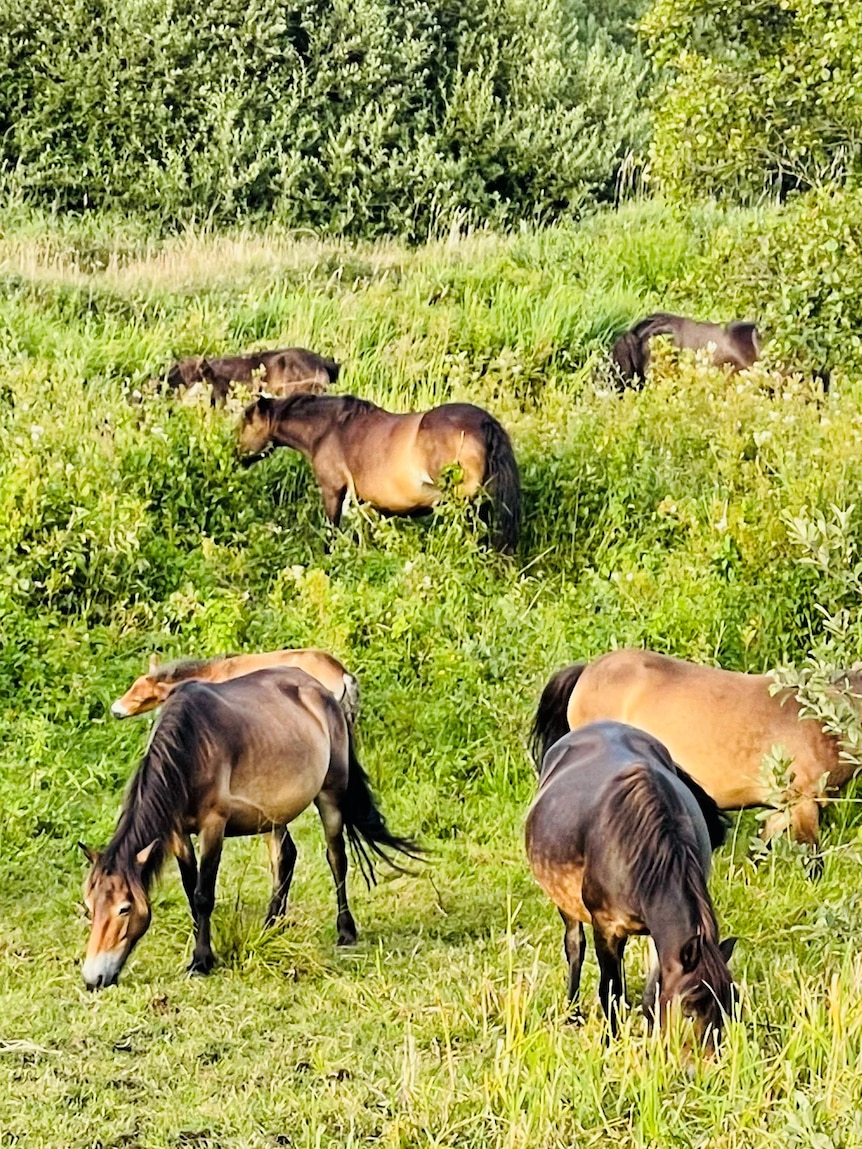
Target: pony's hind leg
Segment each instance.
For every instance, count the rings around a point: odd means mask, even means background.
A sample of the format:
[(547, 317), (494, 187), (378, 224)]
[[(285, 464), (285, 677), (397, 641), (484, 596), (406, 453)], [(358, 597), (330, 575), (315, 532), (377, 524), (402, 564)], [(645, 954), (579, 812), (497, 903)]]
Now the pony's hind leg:
[(194, 894), (194, 907), (196, 912), (195, 929), (195, 945), (191, 962), (188, 968), (190, 973), (208, 974), (216, 963), (211, 944), (211, 917), (214, 907), (216, 881), (224, 838), (225, 821), (218, 818), (202, 827), (199, 835), (200, 859), (197, 882)]
[(287, 828), (283, 826), (274, 828), (270, 836), (270, 846), (273, 875), (273, 891), (265, 922), (265, 928), (269, 928), (285, 915), (289, 891), (294, 872), (297, 855), (296, 846)]
[(568, 981), (567, 998), (570, 1009), (570, 1015), (569, 1020), (575, 1023), (580, 1023), (583, 1018), (578, 1001), (581, 973), (586, 944), (583, 926), (579, 921), (569, 918), (561, 909), (560, 913), (565, 925), (564, 946), (569, 972)]
[(355, 923), (348, 904), (346, 883), (348, 863), (343, 833), (344, 819), (337, 799), (334, 795), (321, 792), (315, 802), (323, 824), (327, 845), (327, 858), (335, 882), (337, 903), (337, 932), (339, 945), (353, 945), (356, 941), (357, 933)]

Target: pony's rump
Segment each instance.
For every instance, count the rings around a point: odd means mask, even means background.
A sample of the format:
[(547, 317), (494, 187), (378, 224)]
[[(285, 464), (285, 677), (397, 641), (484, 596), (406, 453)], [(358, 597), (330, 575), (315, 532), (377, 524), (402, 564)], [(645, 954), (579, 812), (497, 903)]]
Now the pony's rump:
[(581, 662), (561, 669), (550, 679), (543, 690), (532, 726), (530, 737), (530, 747), (537, 772), (541, 773), (542, 762), (549, 749), (562, 737), (569, 732), (567, 713), (568, 702), (575, 685), (588, 664)]

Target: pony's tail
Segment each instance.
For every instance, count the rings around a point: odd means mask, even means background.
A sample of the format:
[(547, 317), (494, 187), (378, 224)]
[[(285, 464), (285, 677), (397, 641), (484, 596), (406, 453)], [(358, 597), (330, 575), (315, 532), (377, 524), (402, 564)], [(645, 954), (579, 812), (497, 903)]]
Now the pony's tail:
[(722, 811), (710, 795), (683, 769), (674, 763), (677, 774), (680, 780), (688, 789), (697, 803), (700, 809), (707, 827), (710, 843), (714, 851), (723, 845), (729, 828), (729, 818)]
[(521, 518), (521, 491), (519, 470), (509, 436), (497, 420), (488, 415), (483, 422), (482, 430), (485, 449), (485, 464), (483, 482), (492, 494), (495, 521), (493, 535), (493, 543), (496, 549), (508, 553), (514, 552), (519, 539)]
[(343, 677), (343, 693), (340, 704), (350, 727), (354, 726), (358, 717), (360, 697), (359, 687), (356, 677), (346, 672)]
[(341, 364), (333, 360), (324, 358), (322, 360), (324, 368), (329, 377), (329, 383), (335, 383), (339, 376)]
[(550, 748), (569, 731), (567, 716), (568, 701), (577, 682), (588, 663), (581, 662), (561, 669), (550, 679), (543, 690), (531, 730), (530, 745), (537, 772), (541, 772), (542, 761)]
[(643, 381), (646, 369), (644, 344), (634, 331), (630, 330), (622, 334), (613, 345), (611, 353), (611, 359), (620, 381), (624, 386), (633, 385), (638, 379)]
[(399, 872), (407, 872), (390, 855), (389, 851), (394, 851), (415, 859), (420, 858), (424, 851), (411, 839), (395, 836), (390, 832), (380, 811), (376, 805), (367, 775), (356, 757), (353, 732), (348, 723), (348, 780), (346, 790), (341, 802), (341, 811), (344, 821), (344, 827), (354, 858), (369, 888), (377, 881), (375, 863), (377, 859), (382, 859)]

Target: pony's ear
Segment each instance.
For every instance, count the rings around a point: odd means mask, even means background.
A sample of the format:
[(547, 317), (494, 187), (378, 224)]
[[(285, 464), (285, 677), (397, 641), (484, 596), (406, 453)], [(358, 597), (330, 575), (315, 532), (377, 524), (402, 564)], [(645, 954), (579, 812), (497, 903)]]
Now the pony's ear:
[(139, 867), (142, 868), (146, 865), (156, 845), (156, 840), (154, 840), (136, 854), (136, 862)]
[(268, 415), (272, 412), (274, 404), (274, 398), (269, 395), (261, 395), (257, 402), (257, 411), (263, 415)]
[(85, 855), (88, 861), (93, 865), (97, 863), (100, 857), (99, 852), (90, 848), (82, 842), (78, 841), (78, 845)]
[(729, 962), (738, 940), (736, 937), (729, 937), (719, 943), (719, 950), (726, 963)]
[(159, 666), (159, 659), (157, 654), (153, 653), (150, 657), (149, 664), (149, 673), (151, 674), (155, 673)]
[(680, 953), (680, 960), (684, 973), (691, 973), (698, 965), (701, 959), (702, 951), (702, 939), (700, 933), (696, 933), (685, 942), (681, 948)]

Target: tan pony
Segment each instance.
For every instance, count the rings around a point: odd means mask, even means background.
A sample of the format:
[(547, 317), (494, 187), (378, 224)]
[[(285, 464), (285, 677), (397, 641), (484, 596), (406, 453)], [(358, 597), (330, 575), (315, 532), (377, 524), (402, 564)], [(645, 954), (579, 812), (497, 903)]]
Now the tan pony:
[(263, 397), (246, 409), (238, 432), (238, 448), (246, 463), (252, 463), (274, 447), (291, 447), (305, 456), (311, 464), (320, 487), (327, 519), (338, 526), (347, 494), (394, 515), (414, 515), (429, 511), (443, 496), (441, 476), (453, 463), (460, 468), (459, 494), (471, 499), (483, 489), (491, 496), (494, 512), (493, 544), (501, 551), (513, 551), (517, 545), (520, 525), (520, 478), (510, 438), (498, 421), (484, 409), (468, 403), (448, 403), (423, 412), (392, 413), (356, 396), (299, 394), (282, 400)]
[(304, 649), (290, 649), (201, 660), (188, 660), (160, 666), (155, 655), (151, 659), (148, 673), (137, 678), (123, 696), (112, 703), (111, 712), (115, 718), (126, 718), (147, 712), (161, 705), (182, 682), (193, 680), (215, 683), (227, 681), (263, 669), (282, 667), (295, 667), (309, 674), (328, 690), (339, 704), (349, 723), (354, 723), (358, 712), (359, 697), (358, 682), (343, 664), (322, 649), (308, 648)]
[[(770, 694), (771, 676), (741, 673), (692, 663), (644, 650), (619, 650), (601, 656), (592, 663), (569, 666), (552, 677), (543, 692), (532, 730), (536, 755), (542, 755), (567, 732), (600, 720), (615, 720), (640, 728), (664, 743), (676, 763), (695, 779), (722, 809), (736, 809), (754, 806), (780, 807), (764, 826), (767, 838), (789, 825), (796, 840), (816, 846), (818, 839), (820, 805), (853, 776), (854, 766), (840, 756), (838, 741), (823, 731), (816, 719), (800, 717), (800, 704), (790, 688)], [(778, 746), (792, 759), (789, 786), (782, 792), (764, 768), (764, 760)], [(859, 684), (849, 676), (850, 689), (857, 689)]]

